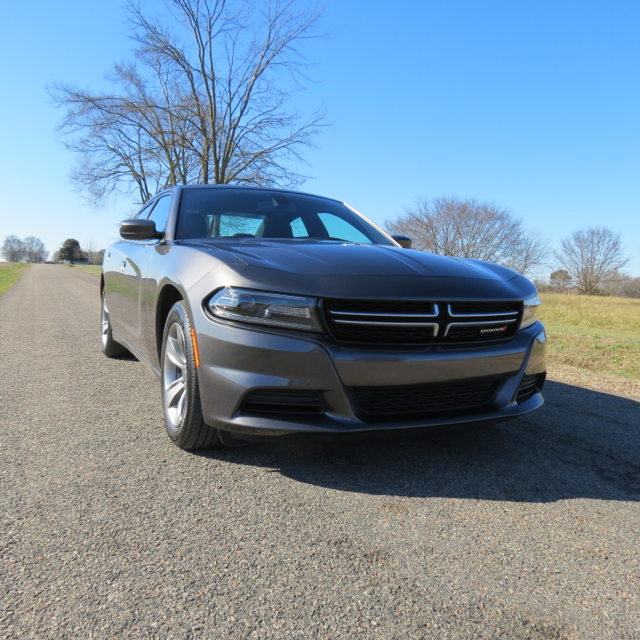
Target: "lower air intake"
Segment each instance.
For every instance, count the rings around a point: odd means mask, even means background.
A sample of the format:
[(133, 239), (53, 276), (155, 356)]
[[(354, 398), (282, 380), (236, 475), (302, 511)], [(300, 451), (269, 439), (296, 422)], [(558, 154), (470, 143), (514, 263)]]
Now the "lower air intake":
[(516, 402), (521, 403), (527, 400), (536, 394), (542, 391), (543, 385), (545, 380), (546, 374), (539, 374), (524, 376), (515, 397)]
[(492, 400), (501, 384), (500, 380), (449, 384), (439, 384), (384, 387), (353, 387), (351, 391), (360, 411), (371, 416), (399, 416), (403, 415), (436, 413), (444, 411), (462, 411), (483, 406)]
[(243, 400), (240, 411), (245, 412), (266, 414), (322, 415), (325, 410), (321, 394), (316, 391), (292, 390), (276, 390), (262, 389), (251, 391)]

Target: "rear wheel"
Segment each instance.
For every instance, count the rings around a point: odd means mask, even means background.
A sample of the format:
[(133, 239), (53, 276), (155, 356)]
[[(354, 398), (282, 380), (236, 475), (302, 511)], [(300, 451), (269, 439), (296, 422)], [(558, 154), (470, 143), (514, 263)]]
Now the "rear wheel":
[(110, 358), (120, 358), (129, 355), (129, 351), (123, 346), (114, 340), (112, 333), (110, 318), (106, 297), (106, 292), (103, 290), (102, 297), (101, 322), (101, 345), (104, 355)]
[(166, 428), (170, 439), (179, 447), (183, 449), (209, 448), (221, 444), (218, 430), (207, 425), (203, 420), (198, 384), (197, 371), (191, 324), (184, 302), (179, 301), (172, 307), (166, 322), (163, 337), (161, 357), (162, 379), (162, 396)]

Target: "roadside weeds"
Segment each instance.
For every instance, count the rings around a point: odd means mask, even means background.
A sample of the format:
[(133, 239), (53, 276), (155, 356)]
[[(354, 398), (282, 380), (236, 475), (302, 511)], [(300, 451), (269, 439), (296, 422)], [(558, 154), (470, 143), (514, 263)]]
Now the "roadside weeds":
[(12, 285), (14, 284), (30, 264), (28, 263), (0, 263), (0, 296)]

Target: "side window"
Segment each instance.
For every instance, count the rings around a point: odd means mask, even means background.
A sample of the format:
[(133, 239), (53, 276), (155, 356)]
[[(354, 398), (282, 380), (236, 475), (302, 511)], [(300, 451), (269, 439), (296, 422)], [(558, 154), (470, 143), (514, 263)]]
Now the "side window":
[(155, 221), (156, 230), (163, 233), (165, 230), (168, 217), (171, 205), (172, 198), (169, 196), (165, 196), (158, 201), (147, 219)]
[(371, 244), (371, 240), (367, 237), (350, 223), (342, 218), (330, 213), (317, 213), (325, 227), (329, 236), (333, 238), (353, 242), (358, 242)]

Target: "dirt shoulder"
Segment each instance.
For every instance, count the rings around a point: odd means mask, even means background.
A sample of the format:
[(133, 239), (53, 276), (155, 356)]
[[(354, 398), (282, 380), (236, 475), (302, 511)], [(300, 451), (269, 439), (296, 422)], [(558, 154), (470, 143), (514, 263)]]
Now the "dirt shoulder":
[(640, 381), (605, 373), (596, 372), (568, 365), (549, 363), (548, 368), (548, 378), (551, 380), (631, 399), (640, 400)]

